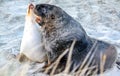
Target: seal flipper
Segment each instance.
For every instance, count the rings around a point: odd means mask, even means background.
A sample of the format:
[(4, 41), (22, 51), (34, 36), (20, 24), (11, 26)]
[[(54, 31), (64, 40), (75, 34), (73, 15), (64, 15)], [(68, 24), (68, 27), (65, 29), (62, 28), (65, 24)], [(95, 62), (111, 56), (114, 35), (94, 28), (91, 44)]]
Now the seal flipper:
[(101, 67), (100, 62), (101, 64), (100, 58), (100, 54), (105, 55), (106, 56), (105, 65), (102, 67), (104, 67), (104, 71), (106, 71), (108, 69), (112, 68), (115, 62), (116, 62), (117, 56), (117, 52), (116, 48), (112, 45), (107, 43), (108, 42), (99, 41), (98, 39), (97, 47), (96, 51), (97, 50), (95, 54), (94, 58), (96, 62), (97, 65), (98, 63), (98, 69), (99, 69), (98, 73), (100, 73), (100, 65)]

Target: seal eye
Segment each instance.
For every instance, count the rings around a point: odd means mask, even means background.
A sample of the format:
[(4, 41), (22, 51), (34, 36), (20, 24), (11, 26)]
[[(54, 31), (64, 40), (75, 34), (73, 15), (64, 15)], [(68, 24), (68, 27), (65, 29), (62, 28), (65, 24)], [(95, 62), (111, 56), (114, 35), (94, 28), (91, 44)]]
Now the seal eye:
[(52, 13), (51, 18), (51, 19), (55, 19), (55, 17)]

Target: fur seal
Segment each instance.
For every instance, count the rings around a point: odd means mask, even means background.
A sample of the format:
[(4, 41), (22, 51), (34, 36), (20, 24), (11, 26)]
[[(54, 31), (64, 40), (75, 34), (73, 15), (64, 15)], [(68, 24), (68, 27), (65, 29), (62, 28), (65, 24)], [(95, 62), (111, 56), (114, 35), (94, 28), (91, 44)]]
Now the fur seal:
[[(65, 51), (65, 49), (71, 48), (70, 47), (74, 39), (76, 39), (76, 42), (73, 49), (71, 62), (72, 62), (70, 71), (72, 71), (75, 67), (80, 66), (83, 61), (90, 50), (95, 42), (96, 40), (97, 42), (95, 48), (92, 50), (96, 52), (95, 53), (93, 58), (95, 61), (95, 63), (90, 65), (93, 65), (91, 66), (97, 65), (98, 67), (98, 74), (100, 71), (100, 64), (101, 52), (104, 55), (106, 55), (106, 61), (104, 67), (104, 71), (111, 68), (113, 65), (115, 61), (117, 56), (117, 52), (114, 46), (110, 44), (109, 43), (94, 39), (88, 36), (83, 28), (79, 22), (78, 22), (69, 15), (63, 10), (61, 8), (54, 5), (46, 4), (38, 4), (35, 6), (34, 13), (41, 18), (37, 22), (41, 27), (42, 43), (44, 43), (44, 49), (47, 53), (48, 60), (51, 62), (55, 61), (61, 53)], [(62, 66), (60, 67), (64, 66), (64, 63), (66, 63), (68, 53), (61, 61), (60, 63)]]
[(45, 52), (43, 52), (42, 48), (41, 37), (40, 26), (36, 23), (35, 19), (36, 17), (33, 12), (34, 6), (33, 4), (30, 4), (28, 7), (26, 16), (25, 21), (26, 19), (25, 24), (24, 31), (22, 40), (20, 50), (19, 61), (21, 62), (25, 60), (26, 59), (28, 59), (32, 61), (38, 62), (42, 62), (46, 60), (46, 56)]

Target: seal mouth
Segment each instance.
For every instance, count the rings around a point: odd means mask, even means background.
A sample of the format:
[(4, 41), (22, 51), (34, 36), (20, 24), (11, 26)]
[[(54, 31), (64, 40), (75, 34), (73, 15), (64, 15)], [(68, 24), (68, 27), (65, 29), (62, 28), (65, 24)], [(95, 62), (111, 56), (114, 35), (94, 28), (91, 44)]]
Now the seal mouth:
[(42, 21), (42, 18), (39, 16), (38, 16), (35, 14), (36, 19), (35, 20), (39, 25)]
[(41, 25), (42, 21), (42, 17), (38, 15), (37, 16), (37, 11), (38, 10), (34, 9), (35, 21), (39, 24)]
[(44, 18), (43, 13), (41, 9), (40, 10), (40, 6), (38, 9), (38, 5), (36, 5), (33, 11), (36, 18), (35, 20), (41, 27), (44, 23), (44, 20), (45, 16)]

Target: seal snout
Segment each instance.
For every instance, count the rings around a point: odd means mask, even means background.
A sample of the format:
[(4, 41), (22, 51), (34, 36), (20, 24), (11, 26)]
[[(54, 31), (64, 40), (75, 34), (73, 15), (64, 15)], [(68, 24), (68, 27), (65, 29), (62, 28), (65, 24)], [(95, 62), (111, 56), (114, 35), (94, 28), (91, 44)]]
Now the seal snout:
[(46, 18), (46, 14), (49, 12), (47, 12), (48, 10), (48, 6), (44, 4), (39, 4), (41, 5), (36, 5), (34, 11), (35, 14), (44, 18), (45, 16)]
[(39, 14), (38, 16), (38, 12), (35, 7), (34, 12), (36, 17), (35, 21), (38, 23), (41, 23), (42, 19), (42, 18)]
[(40, 4), (36, 5), (36, 7), (35, 5), (34, 12), (36, 16), (36, 22), (41, 25), (42, 23), (43, 18), (47, 17), (46, 16), (47, 9), (47, 5), (43, 4), (38, 5)]

